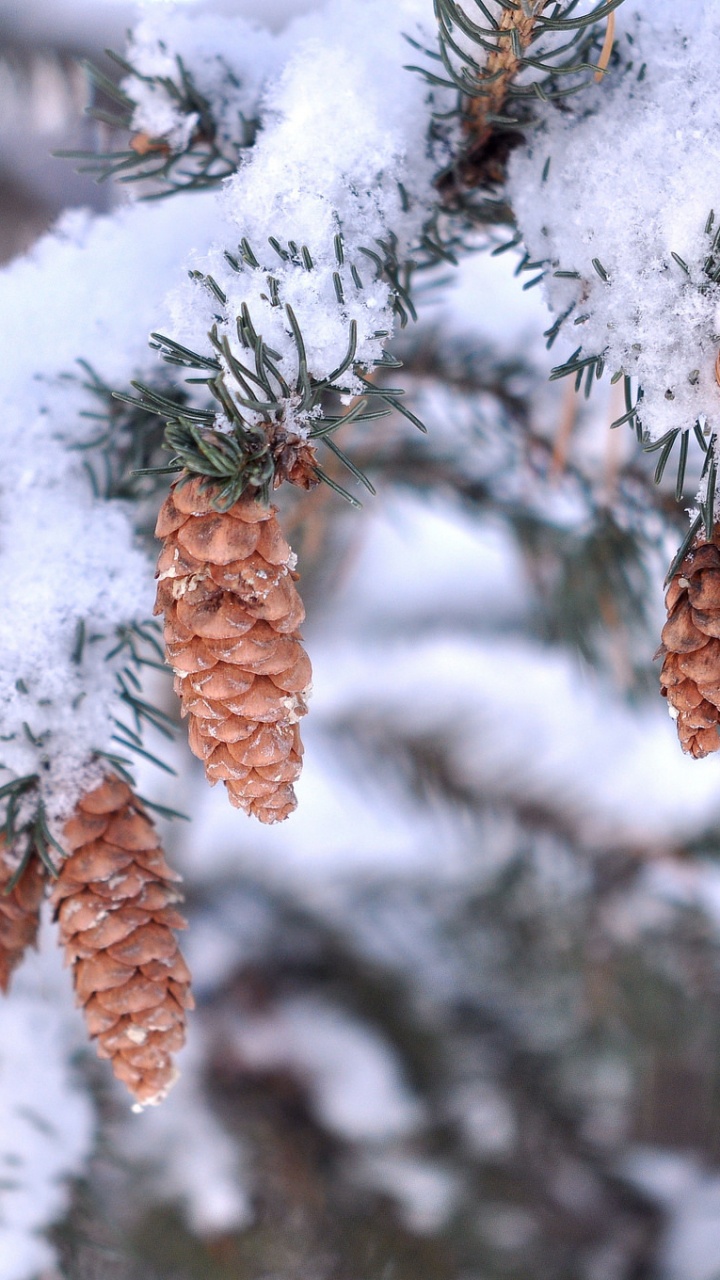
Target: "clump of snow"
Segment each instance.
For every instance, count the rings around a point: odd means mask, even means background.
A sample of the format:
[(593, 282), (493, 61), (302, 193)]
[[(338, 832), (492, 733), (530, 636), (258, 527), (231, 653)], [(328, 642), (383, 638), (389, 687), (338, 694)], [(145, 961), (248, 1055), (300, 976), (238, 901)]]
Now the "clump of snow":
[[(330, 0), (320, 15), (307, 15), (290, 28), (293, 51), (281, 75), (268, 86), (264, 99), (263, 129), (246, 161), (227, 183), (222, 199), (226, 225), (221, 245), (210, 255), (196, 260), (196, 270), (212, 276), (226, 297), (225, 303), (193, 280), (175, 293), (172, 336), (196, 350), (207, 349), (207, 332), (215, 322), (237, 359), (248, 361), (235, 327), (244, 303), (266, 346), (276, 352), (278, 366), (290, 385), (296, 382), (299, 357), (287, 308), (293, 309), (304, 340), (308, 372), (317, 379), (327, 378), (341, 365), (349, 350), (352, 321), (357, 327), (355, 360), (365, 365), (379, 359), (395, 324), (390, 284), (379, 277), (378, 266), (369, 253), (382, 259), (391, 243), (400, 264), (408, 260), (434, 202), (434, 161), (428, 153), (429, 93), (421, 78), (404, 71), (409, 51), (402, 32), (416, 32), (418, 19), (430, 16), (426, 0), (406, 0), (391, 7), (374, 0), (359, 6), (346, 0)], [(362, 387), (351, 372), (342, 376), (342, 387), (350, 394)], [(238, 258), (237, 271), (225, 259), (225, 249)], [(245, 240), (253, 257), (237, 248)], [(281, 252), (268, 242), (275, 237)]]
[(196, 130), (201, 133), (203, 123), (199, 110), (182, 110), (176, 95), (167, 88), (167, 80), (183, 89), (183, 71), (189, 73), (194, 89), (211, 104), (217, 143), (228, 151), (240, 148), (245, 142), (244, 124), (257, 116), (262, 87), (269, 74), (276, 73), (286, 52), (283, 41), (236, 16), (229, 18), (193, 11), (171, 10), (143, 18), (132, 32), (125, 57), (138, 74), (123, 79), (121, 87), (135, 104), (132, 121), (133, 129), (167, 141), (172, 150), (183, 151)]
[(508, 192), (530, 256), (547, 263), (545, 289), (550, 306), (558, 316), (569, 313), (564, 323), (565, 358), (582, 343), (583, 356), (604, 356), (607, 369), (637, 378), (642, 388), (641, 416), (643, 427), (654, 440), (673, 428), (691, 429), (698, 420), (712, 432), (720, 427), (720, 395), (713, 370), (720, 340), (720, 288), (705, 271), (720, 222), (720, 183), (716, 155), (708, 142), (720, 129), (720, 107), (706, 87), (714, 82), (720, 47), (716, 7), (705, 0), (690, 0), (685, 4), (638, 5), (629, 0), (618, 9), (620, 65), (560, 108), (550, 103), (540, 108), (541, 124), (510, 161)]
[(246, 1068), (261, 1070), (283, 1068), (296, 1071), (306, 1084), (317, 1118), (339, 1137), (352, 1142), (366, 1142), (411, 1135), (424, 1124), (423, 1108), (403, 1080), (398, 1059), (389, 1044), (373, 1028), (336, 1006), (315, 997), (297, 997), (283, 1000), (268, 1014), (249, 1015), (237, 1021), (233, 1040), (234, 1048)]
[(513, 1149), (518, 1137), (518, 1124), (507, 1093), (496, 1084), (488, 1080), (472, 1080), (456, 1088), (452, 1100), (452, 1113), (462, 1127), (465, 1140), (470, 1150), (484, 1157), (507, 1156)]
[(660, 1274), (667, 1280), (715, 1280), (720, 1270), (720, 1179), (714, 1171), (704, 1168), (696, 1156), (657, 1148), (636, 1146), (624, 1157), (621, 1171), (626, 1178), (655, 1200), (664, 1209), (667, 1216), (659, 1248)]

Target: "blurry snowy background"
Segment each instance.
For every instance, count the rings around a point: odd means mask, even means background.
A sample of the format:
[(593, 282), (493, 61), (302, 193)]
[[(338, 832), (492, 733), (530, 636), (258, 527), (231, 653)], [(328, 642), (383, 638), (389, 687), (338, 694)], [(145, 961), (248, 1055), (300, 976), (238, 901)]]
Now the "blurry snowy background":
[[(543, 301), (514, 277), (512, 255), (470, 257), (453, 276), (427, 277), (418, 325), (401, 337), (405, 384), (429, 437), (395, 420), (353, 442), (380, 490), (357, 514), (323, 489), (285, 513), (301, 566), (315, 679), (298, 813), (280, 828), (260, 829), (230, 808), (179, 744), (173, 757), (177, 780), (147, 769), (140, 790), (193, 816), (164, 830), (167, 849), (186, 877), (190, 930), (185, 941), (199, 1003), (178, 1086), (163, 1108), (134, 1117), (86, 1042), (52, 943), (25, 965), (0, 1013), (0, 1280), (531, 1280), (715, 1280), (720, 1264), (720, 760), (686, 761), (653, 682), (652, 657), (662, 619), (662, 578), (681, 526), (629, 439), (606, 428), (620, 410), (602, 388), (588, 405), (548, 378)], [(0, 0), (0, 256), (24, 253), (67, 206), (106, 211), (122, 194), (77, 175), (50, 151), (93, 145), (81, 60), (121, 46), (134, 10), (112, 0)], [(213, 7), (280, 27), (311, 0), (230, 0)]]

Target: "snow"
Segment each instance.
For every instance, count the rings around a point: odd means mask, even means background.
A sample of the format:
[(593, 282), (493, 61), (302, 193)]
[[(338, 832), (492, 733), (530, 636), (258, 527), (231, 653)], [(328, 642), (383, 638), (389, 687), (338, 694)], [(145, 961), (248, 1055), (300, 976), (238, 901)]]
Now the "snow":
[(386, 1194), (397, 1202), (401, 1218), (408, 1230), (419, 1235), (432, 1235), (443, 1230), (456, 1207), (461, 1189), (460, 1178), (438, 1161), (424, 1160), (405, 1151), (370, 1152), (357, 1162), (355, 1174), (358, 1181)]
[(320, 999), (302, 996), (279, 1001), (271, 1013), (247, 1015), (237, 1021), (233, 1038), (234, 1049), (246, 1070), (259, 1071), (283, 1068), (294, 1070), (306, 1083), (316, 1115), (329, 1130), (349, 1142), (371, 1141), (410, 1136), (424, 1124), (423, 1108), (402, 1079), (400, 1065), (392, 1049), (372, 1027), (351, 1017), (346, 1010)]
[(440, 636), (397, 645), (392, 653), (367, 650), (361, 664), (355, 651), (334, 652), (332, 664), (315, 686), (315, 706), (319, 715), (378, 704), (409, 732), (426, 733), (444, 724), (452, 735), (452, 755), (458, 771), (469, 779), (491, 776), (498, 791), (522, 773), (524, 794), (538, 796), (561, 787), (566, 807), (587, 812), (598, 839), (608, 839), (621, 819), (625, 837), (642, 844), (649, 839), (662, 848), (683, 830), (685, 817), (676, 804), (677, 788), (681, 788), (686, 811), (696, 822), (703, 812), (709, 824), (717, 814), (718, 761), (710, 759), (706, 768), (694, 769), (693, 762), (678, 756), (674, 730), (661, 709), (654, 706), (643, 713), (603, 699), (602, 688), (570, 666), (565, 656), (537, 650), (521, 642)]
[(658, 1148), (634, 1147), (623, 1160), (622, 1173), (664, 1207), (668, 1216), (660, 1251), (660, 1273), (662, 1280), (715, 1280), (720, 1269), (720, 1176), (705, 1167), (693, 1156)]
[(527, 614), (531, 589), (521, 557), (499, 522), (480, 523), (436, 500), (420, 501), (415, 497), (395, 493), (381, 495), (374, 501), (371, 519), (366, 521), (363, 543), (352, 567), (352, 585), (363, 590), (345, 589), (338, 621), (348, 636), (363, 629), (403, 631), (412, 617), (414, 626), (442, 627), (441, 600), (452, 600), (455, 625), (459, 623), (455, 604), (464, 601), (468, 626), (481, 614), (485, 624), (510, 625)]
[[(716, 6), (703, 0), (688, 0), (680, 12), (677, 5), (638, 5), (629, 0), (617, 12), (621, 65), (568, 101), (571, 109), (541, 108), (541, 125), (511, 158), (508, 190), (530, 257), (548, 262), (544, 288), (551, 310), (558, 315), (571, 307), (557, 364), (581, 343), (584, 355), (604, 355), (609, 374), (619, 370), (640, 381), (643, 391), (641, 422), (653, 440), (674, 428), (690, 429), (699, 418), (714, 432), (720, 423), (714, 367), (720, 328), (718, 284), (710, 283), (703, 270), (718, 223), (705, 230), (712, 209), (720, 210), (717, 137), (720, 106), (703, 88), (712, 81), (720, 47)], [(576, 280), (556, 276), (557, 271), (578, 273)], [(671, 255), (681, 257), (688, 271)]]
[(457, 1120), (462, 1126), (466, 1142), (472, 1151), (486, 1157), (501, 1157), (510, 1153), (518, 1140), (518, 1125), (508, 1098), (501, 1089), (489, 1081), (472, 1081), (457, 1089), (452, 1100), (452, 1110)]
[(132, 122), (132, 129), (166, 139), (173, 149), (184, 150), (199, 120), (198, 112), (186, 114), (180, 110), (176, 99), (158, 79), (168, 78), (176, 82), (180, 79), (178, 59), (191, 75), (195, 88), (213, 105), (213, 116), (218, 125), (218, 141), (236, 153), (243, 141), (243, 121), (254, 119), (259, 111), (261, 90), (268, 76), (279, 71), (287, 54), (286, 43), (238, 16), (226, 17), (178, 9), (158, 14), (152, 11), (133, 29), (125, 57), (139, 74), (123, 79), (122, 88), (136, 104)]
[[(235, 323), (244, 302), (263, 341), (279, 353), (279, 366), (291, 385), (297, 378), (298, 354), (286, 310), (291, 305), (304, 338), (309, 374), (324, 379), (340, 366), (348, 351), (351, 322), (357, 325), (356, 361), (368, 365), (380, 358), (386, 340), (377, 333), (391, 334), (395, 325), (388, 283), (376, 279), (376, 269), (362, 249), (376, 253), (391, 234), (397, 237), (396, 252), (401, 263), (408, 257), (432, 205), (434, 166), (426, 145), (430, 108), (427, 89), (418, 77), (398, 74), (408, 55), (402, 32), (416, 30), (418, 18), (430, 16), (426, 0), (404, 0), (390, 10), (377, 0), (358, 6), (346, 0), (330, 0), (320, 16), (300, 18), (287, 34), (293, 51), (280, 77), (268, 85), (264, 98), (264, 127), (246, 162), (227, 183), (222, 200), (226, 226), (222, 248), (237, 254), (239, 241), (246, 240), (259, 265), (241, 261), (237, 272), (229, 266), (220, 249), (196, 261), (195, 269), (215, 279), (228, 299), (225, 305), (194, 280), (175, 294), (173, 336), (192, 349), (203, 350), (214, 318), (237, 359), (245, 359)], [(267, 241), (275, 236), (285, 252), (290, 241), (307, 248), (309, 261), (283, 260)], [(291, 400), (283, 405), (287, 420), (301, 427), (306, 423)], [(344, 391), (357, 393), (362, 386), (349, 372), (340, 380)], [(277, 281), (278, 305), (269, 293), (268, 275)], [(336, 248), (336, 236), (342, 237), (342, 256)], [(353, 266), (361, 279), (361, 288), (352, 275)]]
[(542, 334), (549, 326), (551, 318), (539, 288), (523, 291), (524, 277), (515, 275), (518, 263), (517, 255), (509, 251), (493, 257), (492, 253), (476, 251), (463, 260), (462, 268), (451, 277), (441, 297), (437, 322), (467, 335), (468, 331), (495, 343), (499, 334), (509, 350), (514, 344), (526, 357), (529, 351), (546, 362)]
[[(154, 595), (152, 565), (135, 542), (134, 513), (127, 505), (94, 496), (79, 446), (98, 435), (97, 424), (82, 414), (98, 407), (81, 385), (78, 358), (88, 361), (109, 385), (127, 389), (132, 378), (153, 364), (146, 345), (161, 300), (188, 250), (202, 237), (197, 214), (212, 228), (212, 202), (199, 196), (191, 206), (138, 205), (97, 221), (81, 211), (68, 214), (28, 257), (8, 267), (0, 278), (0, 305), (7, 320), (3, 339), (8, 362), (0, 394), (5, 448), (0, 494), (3, 530), (0, 548), (0, 581), (5, 607), (0, 625), (0, 697), (3, 707), (2, 765), (13, 774), (39, 773), (50, 817), (68, 816), (78, 795), (95, 776), (89, 765), (94, 752), (111, 749), (118, 708), (116, 674), (126, 658), (106, 661), (118, 628), (151, 615)], [(80, 621), (88, 639), (80, 663), (73, 658)]]

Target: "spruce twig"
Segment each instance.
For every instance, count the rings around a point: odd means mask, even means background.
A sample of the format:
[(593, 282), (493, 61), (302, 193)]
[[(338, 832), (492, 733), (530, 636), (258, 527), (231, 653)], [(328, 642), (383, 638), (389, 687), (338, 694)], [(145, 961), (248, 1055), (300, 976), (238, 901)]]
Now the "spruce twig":
[(478, 75), (476, 91), (467, 101), (464, 125), (468, 138), (469, 159), (484, 148), (493, 130), (492, 116), (501, 115), (510, 82), (514, 80), (523, 64), (523, 54), (532, 42), (538, 19), (550, 0), (540, 0), (536, 6), (511, 6), (504, 9), (492, 50), (488, 55), (486, 65)]

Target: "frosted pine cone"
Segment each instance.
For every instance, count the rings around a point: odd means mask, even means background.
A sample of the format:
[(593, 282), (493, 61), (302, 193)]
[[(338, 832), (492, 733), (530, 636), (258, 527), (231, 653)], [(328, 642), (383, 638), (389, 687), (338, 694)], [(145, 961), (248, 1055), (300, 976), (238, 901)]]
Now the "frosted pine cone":
[(182, 899), (174, 884), (179, 878), (166, 863), (152, 823), (128, 786), (113, 776), (82, 798), (64, 830), (64, 842), (69, 852), (52, 891), (67, 961), (73, 965), (74, 984), (91, 1036), (97, 1039), (99, 1057), (111, 1059), (114, 1073), (142, 1105), (154, 1105), (163, 1099), (178, 1076), (170, 1055), (184, 1044), (186, 1010), (194, 1006), (189, 990), (190, 975), (172, 930), (186, 927), (174, 904)]
[(156, 612), (164, 612), (166, 653), (176, 675), (175, 686), (189, 721), (189, 746), (204, 763), (209, 782), (224, 781), (232, 804), (266, 823), (281, 821), (297, 806), (293, 785), (301, 770), (302, 748), (297, 721), (304, 714), (312, 670), (297, 629), (304, 619), (304, 609), (294, 583), (293, 557), (273, 511), (246, 493), (225, 513), (212, 508), (213, 492), (197, 479), (175, 486), (160, 510), (156, 531), (165, 544), (158, 563), (159, 580)]
[(22, 959), (26, 948), (35, 943), (39, 926), (41, 905), (45, 886), (45, 873), (38, 858), (33, 857), (13, 888), (8, 893), (7, 888), (12, 879), (15, 869), (5, 849), (0, 849), (0, 990), (7, 991), (12, 973)]
[(668, 620), (663, 629), (660, 653), (664, 658), (660, 679), (663, 695), (667, 697), (683, 750), (699, 759), (720, 748), (720, 556), (720, 547), (713, 541), (698, 545), (688, 553), (671, 582), (666, 598)]

